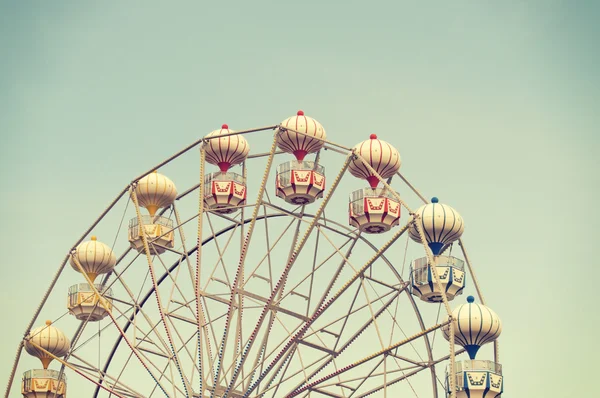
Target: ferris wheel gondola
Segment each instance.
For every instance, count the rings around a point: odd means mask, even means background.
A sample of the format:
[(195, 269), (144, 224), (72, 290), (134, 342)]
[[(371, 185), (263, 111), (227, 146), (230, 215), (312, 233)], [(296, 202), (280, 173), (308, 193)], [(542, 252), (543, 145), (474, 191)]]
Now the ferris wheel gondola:
[(326, 138), (326, 131), (316, 119), (306, 116), (301, 109), (296, 115), (286, 119), (281, 123), (276, 132), (276, 138), (277, 146), (283, 151), (294, 155), (296, 159), (278, 165), (276, 179), (276, 195), (289, 203), (296, 205), (304, 205), (312, 203), (317, 199), (322, 198), (325, 190), (325, 170), (323, 166), (318, 164), (318, 157), (313, 161), (304, 160), (307, 154), (317, 153), (323, 148)]

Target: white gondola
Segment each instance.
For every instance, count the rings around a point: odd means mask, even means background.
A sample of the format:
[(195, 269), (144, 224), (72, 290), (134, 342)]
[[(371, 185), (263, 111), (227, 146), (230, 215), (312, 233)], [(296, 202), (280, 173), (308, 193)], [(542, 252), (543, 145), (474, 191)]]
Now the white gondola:
[[(465, 360), (455, 362), (455, 372), (456, 398), (492, 398), (499, 397), (503, 392), (503, 385), (502, 366), (492, 361), (484, 360)], [(446, 392), (449, 397), (451, 392), (449, 385), (450, 371), (449, 365), (446, 371)]]
[(174, 248), (175, 236), (172, 220), (167, 217), (144, 215), (141, 217), (143, 226), (139, 222), (137, 216), (129, 221), (128, 239), (132, 248), (136, 250), (140, 253), (144, 253), (143, 235), (145, 235), (151, 255), (164, 253), (166, 250)]
[(95, 289), (100, 293), (100, 300), (88, 283), (80, 283), (70, 287), (68, 294), (68, 309), (71, 314), (75, 316), (78, 320), (95, 322), (103, 319), (108, 316), (112, 309), (112, 290), (106, 288), (100, 284), (94, 284)]
[(24, 398), (66, 398), (66, 376), (63, 371), (61, 376), (59, 371), (47, 369), (34, 369), (25, 372), (22, 377), (21, 392)]
[(207, 208), (221, 214), (230, 214), (236, 212), (239, 208), (245, 204), (247, 193), (245, 180), (241, 175), (231, 172), (213, 172), (205, 175), (204, 182), (204, 198)]
[(350, 197), (349, 212), (349, 224), (358, 228), (362, 232), (374, 234), (382, 233), (388, 231), (393, 227), (398, 225), (401, 213), (401, 206), (389, 190), (380, 188), (365, 188), (353, 192)]
[(298, 205), (304, 205), (312, 203), (317, 199), (322, 198), (325, 188), (325, 182), (324, 167), (319, 165), (312, 161), (303, 161), (293, 160), (279, 165), (277, 169), (276, 184), (276, 195), (291, 204)]
[[(435, 280), (434, 273), (427, 257), (414, 260), (411, 264), (410, 273), (410, 289), (412, 294), (424, 301), (429, 302), (442, 302), (442, 294)], [(454, 257), (441, 255), (443, 256), (434, 256), (435, 265), (442, 287), (446, 294), (448, 300), (453, 300), (456, 296), (461, 294), (465, 286), (465, 282), (464, 261)]]

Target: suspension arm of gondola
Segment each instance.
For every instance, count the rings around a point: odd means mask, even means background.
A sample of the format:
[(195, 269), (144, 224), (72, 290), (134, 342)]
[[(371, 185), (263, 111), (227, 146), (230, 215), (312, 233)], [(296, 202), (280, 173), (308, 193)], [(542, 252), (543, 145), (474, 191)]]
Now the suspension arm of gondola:
[[(211, 392), (210, 397), (213, 398), (219, 381), (221, 366), (227, 343), (230, 325), (233, 313), (233, 303), (236, 295), (236, 291), (240, 278), (240, 274), (243, 274), (245, 261), (248, 250), (258, 215), (259, 210), (263, 201), (264, 194), (277, 146), (277, 136), (274, 135), (270, 152), (257, 197), (256, 203), (254, 207), (249, 227), (242, 248), (239, 262), (233, 282), (230, 297), (230, 304), (228, 307), (223, 336), (218, 353), (217, 367)], [(230, 386), (224, 394), (226, 396)], [(244, 311), (240, 306), (239, 311)], [(236, 373), (237, 368), (234, 373)]]
[(420, 239), (425, 251), (431, 271), (437, 287), (441, 294), (443, 303), (447, 313), (450, 324), (449, 331), (450, 361), (450, 373), (452, 376), (449, 381), (450, 393), (450, 398), (456, 398), (456, 388), (455, 365), (455, 337), (454, 328), (452, 323), (453, 319), (452, 311), (450, 307), (446, 292), (440, 280), (435, 261), (431, 248), (427, 245), (427, 241), (420, 220), (420, 215), (416, 214), (413, 214), (412, 221), (413, 225), (417, 229)]
[(347, 151), (344, 151), (331, 146), (326, 144), (327, 145), (324, 145), (323, 149), (327, 151), (331, 151), (344, 155), (348, 154), (347, 153)]
[[(224, 375), (228, 373), (235, 365), (235, 363), (238, 353), (241, 353), (242, 348), (242, 330), (243, 310), (245, 307), (244, 300), (245, 294), (243, 288), (245, 284), (245, 268), (240, 273), (237, 285), (243, 287), (236, 289), (237, 296), (237, 300), (236, 304), (238, 309), (237, 314), (237, 319), (235, 325), (235, 330), (234, 334), (235, 346), (232, 351), (232, 358), (230, 367), (224, 372)], [(241, 225), (240, 232), (240, 240), (239, 255), (242, 256), (245, 249), (243, 244), (244, 240), (244, 230), (243, 225)], [(242, 167), (243, 181), (247, 181), (247, 171), (244, 160), (241, 166)], [(244, 217), (244, 209), (242, 206), (241, 212), (240, 210), (242, 220)], [(223, 255), (221, 252), (218, 260), (222, 261)], [(278, 151), (274, 151), (275, 155)], [(266, 191), (268, 198), (268, 192)]]
[[(284, 290), (288, 275), (298, 256), (311, 234), (313, 229), (318, 222), (322, 214), (325, 207), (331, 198), (348, 167), (352, 158), (353, 154), (349, 153), (342, 167), (333, 182), (330, 188), (316, 212), (312, 220), (297, 246), (294, 250), (294, 254), (287, 263), (280, 277), (267, 302), (262, 310), (256, 325), (245, 347), (241, 357), (226, 391), (225, 396), (233, 387), (238, 375), (240, 367), (242, 367), (258, 333), (263, 323), (271, 305), (278, 294), (280, 290)], [(254, 383), (244, 396), (245, 397), (257, 386)], [(259, 376), (258, 382), (262, 380)]]
[[(238, 311), (238, 323), (239, 333), (236, 333), (237, 338), (237, 342), (232, 361), (232, 364), (235, 363), (235, 359), (237, 355), (238, 347), (240, 354), (242, 349), (243, 333), (242, 321), (243, 319), (243, 311)], [(248, 171), (247, 166), (247, 161), (250, 157), (248, 156), (241, 165), (242, 171), (242, 176), (244, 181), (247, 181), (247, 175)], [(245, 230), (243, 223), (240, 228), (240, 245), (239, 250), (240, 256), (243, 249), (243, 241)], [(240, 293), (238, 296), (238, 303), (241, 309), (245, 308), (244, 305), (244, 297), (246, 296)], [(246, 274), (242, 273), (241, 278), (241, 286), (245, 288), (245, 275)], [(240, 211), (240, 219), (243, 220), (244, 219), (245, 209), (243, 206)], [(274, 155), (284, 152), (282, 151), (275, 150)], [(263, 212), (266, 211), (264, 206), (262, 208)], [(270, 153), (266, 153), (266, 157), (270, 155)], [(256, 154), (259, 155), (265, 156), (264, 152), (263, 154)], [(242, 377), (244, 374), (242, 368)]]
[(135, 207), (139, 228), (142, 232), (141, 237), (149, 269), (152, 282), (154, 287), (154, 291), (160, 316), (166, 333), (176, 367), (179, 373), (187, 396), (190, 396), (193, 390), (183, 370), (179, 359), (178, 352), (175, 347), (174, 342), (170, 328), (165, 316), (156, 276), (146, 233), (134, 185), (132, 185), (130, 189), (130, 194)]
[(466, 262), (477, 293), (479, 299), (482, 305), (486, 305), (485, 299), (481, 291), (478, 280), (473, 270), (472, 264), (469, 257), (461, 237), (460, 239), (459, 237), (458, 242)]
[[(220, 135), (217, 137), (204, 137), (195, 141), (173, 155), (158, 164), (144, 173), (140, 175), (131, 181), (130, 185), (135, 183), (147, 175), (158, 169), (168, 163), (184, 154), (199, 145), (203, 142), (208, 141), (215, 138), (220, 138), (233, 135), (241, 135), (256, 132), (271, 130), (275, 129), (277, 125), (269, 126), (250, 129), (233, 132), (226, 134)], [(125, 193), (129, 186), (125, 188)]]
[(235, 131), (231, 131), (231, 129), (229, 133), (215, 135), (215, 136), (205, 137), (200, 141), (208, 142), (214, 139), (220, 139), (226, 137), (232, 136), (243, 135), (251, 133), (264, 131), (273, 130), (280, 126), (276, 125), (271, 125), (273, 126), (269, 126), (263, 127), (250, 129)]
[(199, 373), (199, 393), (202, 398), (205, 390), (204, 379), (203, 356), (203, 344), (202, 346), (203, 330), (202, 325), (206, 325), (206, 319), (202, 303), (201, 290), (202, 260), (202, 247), (203, 225), (205, 201), (205, 184), (204, 180), (205, 174), (205, 158), (206, 154), (205, 147), (205, 143), (203, 143), (200, 148), (199, 181), (198, 219), (197, 224), (197, 241), (196, 266), (194, 282), (194, 288), (196, 304), (197, 340), (197, 349)]
[(387, 347), (359, 360), (315, 381), (306, 385), (303, 387), (294, 391), (286, 396), (286, 398), (291, 398), (297, 396), (303, 392), (311, 389), (315, 386), (367, 362), (413, 341), (419, 338), (448, 324), (450, 322), (445, 322), (436, 325), (407, 338), (401, 341)]
[(341, 149), (340, 153), (346, 155), (350, 152), (353, 152), (353, 149), (333, 142), (323, 138), (309, 134), (305, 132), (298, 131), (291, 128), (279, 125), (275, 126), (282, 131), (288, 131), (304, 136), (309, 137), (313, 140), (320, 141), (326, 145), (330, 147), (335, 147)]
[(409, 181), (398, 171), (397, 170), (396, 174), (418, 197), (422, 200), (424, 204), (430, 203), (425, 199), (425, 198)]

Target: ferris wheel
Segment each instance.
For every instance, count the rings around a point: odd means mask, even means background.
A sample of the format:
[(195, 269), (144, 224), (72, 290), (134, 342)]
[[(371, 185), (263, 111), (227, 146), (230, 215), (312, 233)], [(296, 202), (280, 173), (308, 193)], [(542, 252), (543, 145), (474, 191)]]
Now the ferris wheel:
[[(351, 148), (329, 140), (321, 123), (299, 111), (279, 124), (234, 132), (226, 124), (163, 161), (128, 184), (73, 245), (65, 257), (19, 343), (5, 398), (18, 389), (17, 371), (22, 368), (21, 393), (28, 398), (63, 398), (68, 394), (79, 397), (368, 397), (499, 397), (504, 390), (497, 340), (501, 332), (501, 320), (485, 303), (464, 244), (464, 222), (457, 210), (434, 198), (429, 201), (400, 173), (401, 157), (395, 147), (373, 135)], [(474, 291), (465, 301), (463, 292)]]

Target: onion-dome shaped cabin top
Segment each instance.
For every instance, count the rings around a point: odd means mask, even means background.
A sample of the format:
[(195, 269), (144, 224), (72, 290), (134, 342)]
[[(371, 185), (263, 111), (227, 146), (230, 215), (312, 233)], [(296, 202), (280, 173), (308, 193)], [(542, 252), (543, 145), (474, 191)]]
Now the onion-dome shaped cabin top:
[[(428, 244), (434, 255), (440, 254), (449, 245), (460, 238), (464, 231), (464, 221), (458, 212), (451, 207), (447, 205), (439, 203), (438, 198), (434, 197), (429, 204), (423, 205), (414, 212), (420, 217), (416, 222), (420, 224)], [(421, 244), (421, 237), (415, 225), (410, 225), (409, 234), (412, 240)]]
[(147, 175), (138, 181), (135, 190), (136, 195), (139, 205), (146, 208), (151, 216), (154, 216), (158, 209), (168, 207), (173, 204), (177, 196), (177, 190), (175, 184), (167, 177), (155, 171)]
[(450, 337), (450, 327), (454, 327), (454, 333), (455, 343), (465, 348), (471, 359), (475, 359), (477, 352), (481, 346), (495, 340), (500, 336), (502, 329), (501, 321), (496, 313), (486, 306), (480, 304), (474, 303), (474, 296), (468, 296), (466, 304), (461, 305), (454, 309), (452, 313), (452, 324), (445, 326), (442, 330), (447, 341)]
[[(209, 164), (217, 165), (223, 173), (227, 172), (232, 166), (242, 163), (247, 158), (249, 151), (249, 146), (245, 138), (241, 135), (234, 134), (229, 136), (235, 131), (229, 129), (228, 124), (223, 124), (221, 129), (215, 130), (208, 134), (205, 138), (211, 138), (206, 144), (204, 148), (206, 155), (206, 160)], [(223, 136), (217, 139), (213, 137)]]
[(282, 122), (276, 132), (276, 139), (277, 145), (282, 151), (295, 155), (298, 161), (302, 161), (307, 154), (317, 152), (325, 145), (326, 133), (322, 125), (316, 120), (305, 115), (303, 111), (299, 110), (296, 115), (288, 118)]
[(96, 236), (92, 236), (90, 241), (85, 241), (78, 245), (69, 261), (71, 266), (75, 271), (80, 272), (79, 268), (76, 264), (74, 258), (77, 260), (89, 278), (93, 282), (99, 274), (104, 274), (110, 272), (114, 269), (116, 262), (116, 256), (110, 247), (103, 243), (97, 240)]
[[(379, 140), (375, 134), (371, 134), (370, 139), (357, 144), (353, 149), (353, 151), (367, 161), (372, 168), (384, 179), (391, 177), (398, 171), (401, 165), (401, 159), (397, 149), (385, 141)], [(377, 188), (379, 180), (364, 164), (360, 159), (353, 159), (349, 165), (349, 170), (352, 175), (358, 178), (362, 178), (367, 180), (373, 189)]]
[(62, 331), (52, 325), (51, 321), (46, 321), (46, 325), (38, 327), (30, 331), (30, 332), (25, 339), (25, 350), (31, 355), (40, 359), (44, 368), (47, 369), (49, 364), (53, 360), (53, 356), (58, 357), (62, 357), (66, 355), (70, 348), (70, 342), (69, 340)]

